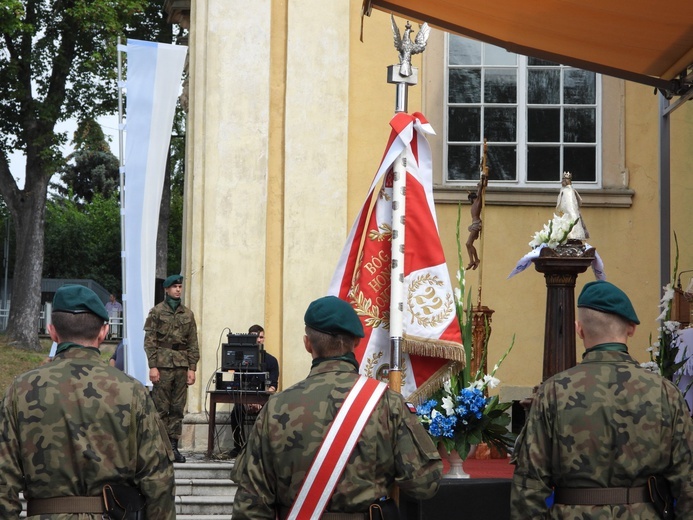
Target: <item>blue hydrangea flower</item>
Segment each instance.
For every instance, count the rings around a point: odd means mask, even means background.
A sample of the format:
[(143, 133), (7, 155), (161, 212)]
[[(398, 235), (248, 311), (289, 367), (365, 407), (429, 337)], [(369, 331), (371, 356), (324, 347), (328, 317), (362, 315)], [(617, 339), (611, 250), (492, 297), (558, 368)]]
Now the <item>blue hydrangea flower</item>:
[(456, 408), (457, 415), (461, 417), (463, 421), (463, 424), (467, 424), (471, 418), (481, 419), (486, 405), (486, 399), (480, 389), (470, 387), (462, 390), (457, 397), (458, 406)]
[(439, 413), (433, 417), (429, 427), (430, 434), (436, 437), (445, 437), (452, 438), (454, 435), (454, 430), (457, 423), (457, 417), (453, 415), (448, 417), (443, 414)]
[(437, 403), (435, 399), (431, 399), (417, 406), (417, 412), (416, 412), (418, 416), (429, 416)]

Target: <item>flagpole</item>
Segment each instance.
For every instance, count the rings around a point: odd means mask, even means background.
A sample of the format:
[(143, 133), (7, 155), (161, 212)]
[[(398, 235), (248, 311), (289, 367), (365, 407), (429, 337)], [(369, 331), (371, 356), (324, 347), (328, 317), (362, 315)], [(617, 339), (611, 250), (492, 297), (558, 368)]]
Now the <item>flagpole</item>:
[(123, 342), (123, 349), (122, 353), (124, 361), (124, 371), (128, 374), (128, 359), (127, 352), (128, 348), (126, 320), (127, 312), (126, 262), (125, 249), (126, 240), (124, 214), (125, 202), (124, 179), (125, 172), (124, 161), (124, 149), (123, 101), (122, 60), (122, 52), (125, 52), (125, 46), (121, 47), (121, 37), (119, 36), (117, 42), (117, 68), (118, 100), (119, 170), (120, 210), (121, 246), (121, 262), (122, 312), (121, 339)]
[[(404, 291), (404, 259), (406, 199), (406, 157), (407, 151), (406, 146), (393, 163), (392, 231), (390, 286), (390, 363), (388, 378), (390, 388), (401, 393), (402, 381), (402, 358)], [(408, 112), (408, 85), (416, 85), (418, 81), (418, 69), (411, 66), (411, 54), (423, 52), (428, 34), (428, 26), (424, 24), (420, 33), (424, 39), (417, 37), (415, 43), (410, 40), (411, 26), (408, 22), (402, 39), (393, 17), (391, 16), (392, 27), (395, 40), (395, 46), (399, 53), (400, 64), (387, 67), (387, 82), (396, 85), (395, 113)]]

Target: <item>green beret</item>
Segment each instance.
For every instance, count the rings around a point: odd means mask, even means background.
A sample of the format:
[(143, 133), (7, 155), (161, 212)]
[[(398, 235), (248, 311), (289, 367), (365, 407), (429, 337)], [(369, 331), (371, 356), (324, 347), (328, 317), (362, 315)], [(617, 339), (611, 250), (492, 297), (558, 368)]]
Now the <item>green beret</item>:
[(326, 296), (316, 300), (311, 303), (306, 311), (304, 318), (305, 325), (317, 331), (333, 335), (340, 334), (347, 334), (361, 338), (364, 337), (364, 331), (361, 322), (356, 313), (350, 304), (334, 296)]
[(103, 303), (93, 291), (85, 286), (79, 285), (68, 284), (60, 287), (54, 295), (52, 312), (66, 312), (74, 314), (85, 313), (92, 313), (107, 321), (110, 319)]
[(183, 276), (178, 274), (179, 275), (172, 275), (166, 278), (164, 282), (163, 283), (163, 288), (167, 288), (177, 283), (182, 283), (183, 279)]
[(602, 312), (617, 315), (632, 323), (641, 324), (629, 298), (623, 291), (614, 285), (605, 281), (594, 281), (586, 284), (582, 290), (578, 298), (577, 306), (589, 308)]

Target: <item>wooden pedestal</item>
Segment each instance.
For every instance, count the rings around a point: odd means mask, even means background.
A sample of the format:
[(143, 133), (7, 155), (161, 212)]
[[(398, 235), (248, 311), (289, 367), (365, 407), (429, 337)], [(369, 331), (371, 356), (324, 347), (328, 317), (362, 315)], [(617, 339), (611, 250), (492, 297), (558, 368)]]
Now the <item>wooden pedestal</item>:
[(596, 249), (587, 248), (580, 243), (569, 243), (554, 250), (547, 247), (542, 249), (539, 256), (533, 260), (536, 270), (544, 274), (547, 288), (543, 370), (543, 380), (576, 364), (575, 311), (575, 298), (574, 291), (578, 274), (585, 272), (595, 258)]

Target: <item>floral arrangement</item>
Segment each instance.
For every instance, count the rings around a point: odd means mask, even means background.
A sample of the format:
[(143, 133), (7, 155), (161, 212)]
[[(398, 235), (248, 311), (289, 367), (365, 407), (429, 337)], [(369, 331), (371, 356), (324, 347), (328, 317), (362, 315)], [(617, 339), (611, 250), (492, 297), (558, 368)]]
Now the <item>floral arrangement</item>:
[(530, 247), (536, 248), (544, 244), (552, 249), (556, 249), (559, 245), (563, 245), (567, 242), (569, 234), (578, 221), (577, 219), (571, 220), (569, 215), (565, 214), (561, 216), (554, 214), (553, 219), (544, 225), (543, 229), (535, 233), (534, 237), (529, 243)]
[[(507, 428), (510, 423), (510, 417), (507, 411), (512, 403), (500, 403), (498, 396), (486, 397), (487, 388), (495, 388), (500, 382), (494, 375), (513, 347), (514, 339), (511, 345), (489, 374), (483, 374), (480, 370), (472, 376), (468, 362), (460, 373), (453, 374), (436, 393), (417, 407), (417, 414), (421, 423), (435, 441), (442, 444), (449, 453), (455, 449), (463, 460), (468, 456), (471, 446), (484, 442), (492, 445), (502, 452), (513, 444), (515, 437)], [(461, 251), (460, 228), (460, 212), (458, 208), (457, 237), (459, 269), (457, 273), (458, 286), (455, 290), (455, 300), (463, 344), (467, 360), (471, 360), (472, 350), (472, 318), (471, 291), (467, 291), (465, 304), (465, 278)], [(487, 343), (484, 343), (483, 358), (478, 366), (483, 366), (487, 351)]]
[(452, 376), (436, 394), (416, 408), (421, 423), (435, 441), (441, 443), (449, 454), (454, 449), (464, 461), (472, 446), (484, 442), (491, 444), (502, 452), (512, 445), (515, 437), (507, 428), (510, 422), (510, 417), (507, 412), (512, 403), (500, 403), (498, 396), (486, 397), (484, 391), (487, 385), (497, 384), (498, 380), (491, 376), (485, 376), (472, 382), (469, 386), (464, 386), (464, 378), (461, 373)]
[[(655, 320), (661, 323), (658, 329), (658, 338), (653, 343), (650, 335), (650, 345), (647, 349), (650, 356), (650, 361), (641, 364), (642, 367), (659, 374), (677, 384), (679, 383), (682, 374), (680, 369), (688, 362), (688, 354), (685, 350), (680, 353), (681, 343), (677, 333), (680, 327), (680, 322), (671, 319), (672, 304), (675, 292), (673, 286), (678, 270), (678, 244), (676, 235), (674, 235), (676, 246), (676, 255), (672, 281), (663, 287), (663, 295), (659, 304), (660, 314)], [(691, 384), (683, 392), (685, 396), (691, 389)]]

